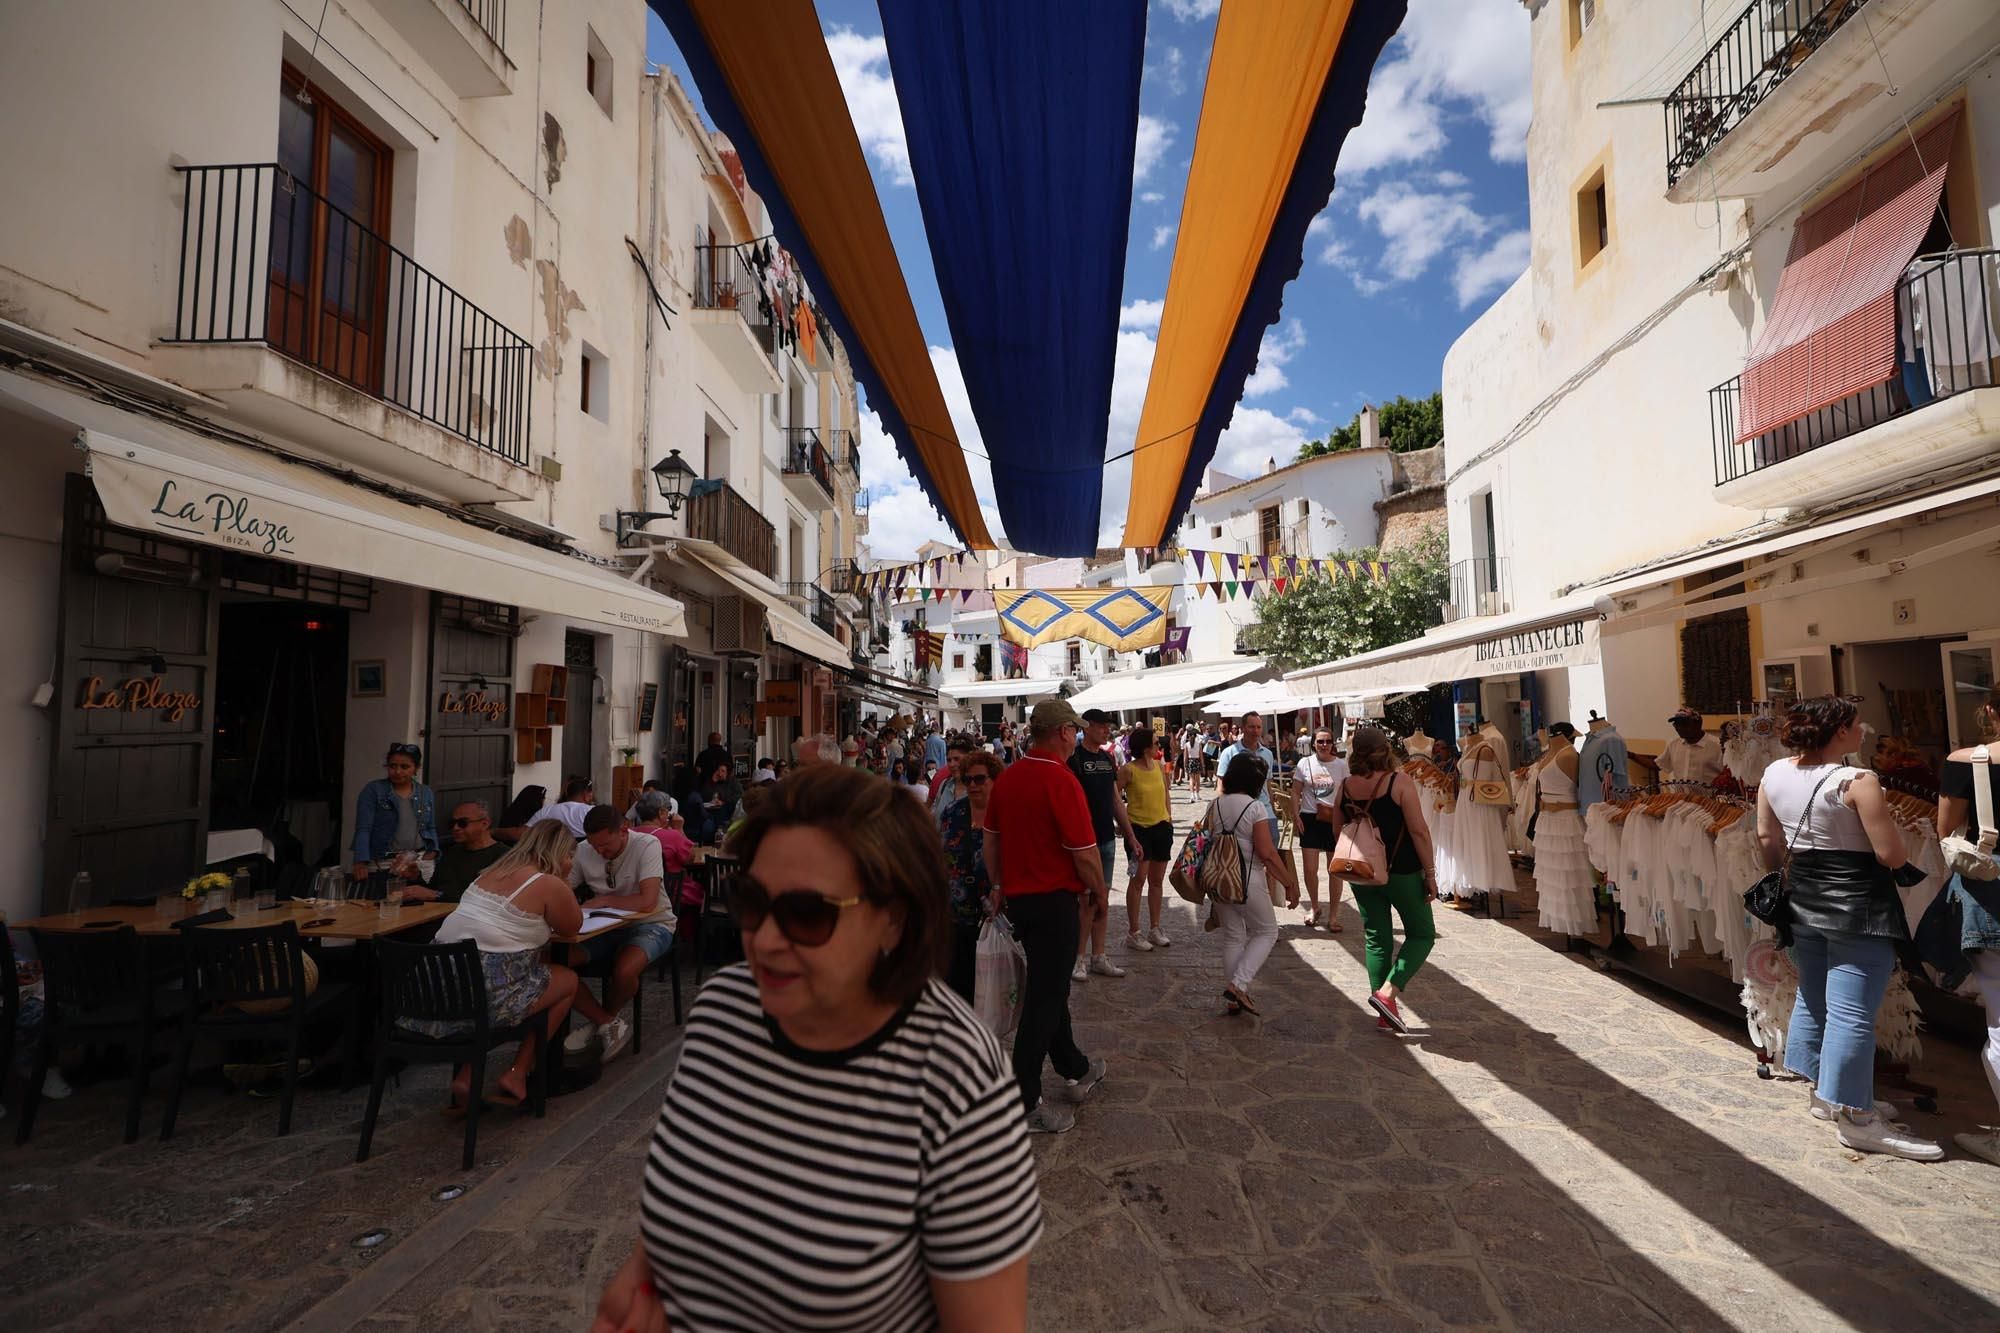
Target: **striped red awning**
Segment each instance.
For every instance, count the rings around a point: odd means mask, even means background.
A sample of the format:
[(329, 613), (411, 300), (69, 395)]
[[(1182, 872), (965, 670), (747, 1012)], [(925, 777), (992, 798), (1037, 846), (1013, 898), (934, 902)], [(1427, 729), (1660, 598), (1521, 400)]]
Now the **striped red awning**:
[(1743, 374), (1737, 441), (1748, 441), (1896, 376), (1896, 284), (1922, 241), (1940, 202), (1959, 114), (1955, 109), (1903, 150), (1868, 171), (1857, 182), (1798, 220), (1772, 310)]

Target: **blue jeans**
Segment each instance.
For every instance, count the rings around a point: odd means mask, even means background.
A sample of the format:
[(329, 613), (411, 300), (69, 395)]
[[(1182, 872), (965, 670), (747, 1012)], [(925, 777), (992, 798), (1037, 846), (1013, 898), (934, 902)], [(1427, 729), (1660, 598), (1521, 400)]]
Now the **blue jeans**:
[(1101, 842), (1097, 846), (1102, 868), (1103, 876), (1107, 891), (1114, 882), (1114, 870), (1118, 843), (1115, 837), (1113, 839)]
[(1874, 1024), (1895, 964), (1894, 944), (1884, 937), (1822, 931), (1802, 924), (1794, 926), (1792, 956), (1799, 974), (1799, 986), (1785, 1046), (1785, 1068), (1817, 1084), (1817, 1096), (1830, 1104), (1855, 1110), (1871, 1110), (1875, 1047)]

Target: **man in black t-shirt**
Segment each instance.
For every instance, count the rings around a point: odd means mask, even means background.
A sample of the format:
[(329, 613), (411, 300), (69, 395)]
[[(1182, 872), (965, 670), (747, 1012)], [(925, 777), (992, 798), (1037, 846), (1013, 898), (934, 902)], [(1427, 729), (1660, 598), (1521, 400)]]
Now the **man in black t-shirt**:
[[(1117, 763), (1109, 744), (1114, 719), (1101, 709), (1088, 709), (1081, 715), (1084, 725), (1078, 747), (1067, 761), (1082, 787), (1090, 814), (1107, 885), (1112, 883), (1118, 837), (1122, 832), (1130, 859), (1136, 861), (1140, 854), (1127, 811), (1117, 788)], [(1125, 976), (1124, 970), (1111, 963), (1105, 953), (1109, 898), (1092, 904), (1080, 931), (1078, 956), (1071, 979), (1085, 981), (1091, 973), (1114, 977)]]

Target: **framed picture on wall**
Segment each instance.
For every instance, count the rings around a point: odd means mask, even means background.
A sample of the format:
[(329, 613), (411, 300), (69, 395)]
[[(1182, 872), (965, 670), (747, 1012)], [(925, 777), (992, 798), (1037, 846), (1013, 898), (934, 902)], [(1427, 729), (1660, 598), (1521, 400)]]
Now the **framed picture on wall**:
[(353, 661), (352, 696), (357, 698), (382, 697), (386, 696), (386, 662), (382, 659), (367, 659)]
[(642, 688), (638, 713), (637, 730), (641, 732), (649, 732), (653, 730), (659, 694), (659, 684), (648, 682)]

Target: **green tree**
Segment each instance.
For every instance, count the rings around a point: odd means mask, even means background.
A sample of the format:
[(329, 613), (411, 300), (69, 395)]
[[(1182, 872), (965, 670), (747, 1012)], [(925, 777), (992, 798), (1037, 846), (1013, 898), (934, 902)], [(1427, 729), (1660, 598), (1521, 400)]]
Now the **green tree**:
[[(1441, 393), (1434, 393), (1427, 398), (1413, 399), (1400, 395), (1379, 406), (1379, 423), (1382, 442), (1394, 452), (1409, 452), (1429, 448), (1443, 442), (1444, 429)], [(1358, 413), (1349, 423), (1334, 431), (1324, 440), (1308, 441), (1299, 448), (1299, 461), (1328, 454), (1360, 448), (1360, 417)]]
[[(1283, 593), (1271, 596), (1260, 605), (1258, 622), (1248, 629), (1248, 641), (1255, 651), (1286, 671), (1340, 659), (1413, 639), (1440, 622), (1441, 604), (1449, 598), (1449, 554), (1444, 534), (1432, 533), (1414, 550), (1388, 558), (1385, 580), (1315, 577), (1292, 581)], [(1384, 559), (1375, 547), (1345, 555), (1357, 559)]]

